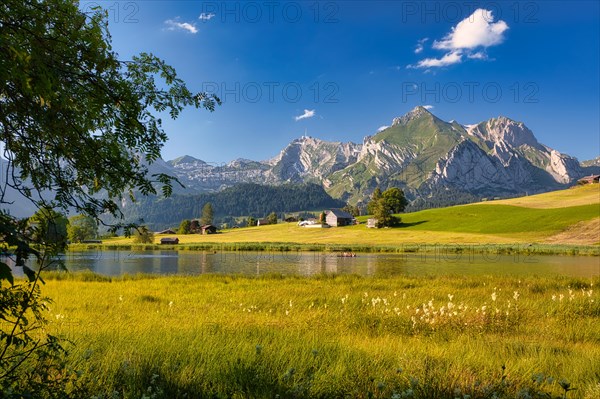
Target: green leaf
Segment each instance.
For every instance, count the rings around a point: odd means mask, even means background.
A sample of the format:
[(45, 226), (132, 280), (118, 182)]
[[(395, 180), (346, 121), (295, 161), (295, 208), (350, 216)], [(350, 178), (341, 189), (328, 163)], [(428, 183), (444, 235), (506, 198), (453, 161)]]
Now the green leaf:
[(11, 285), (14, 285), (14, 279), (11, 268), (5, 263), (1, 262), (0, 263), (0, 280), (4, 279), (10, 282)]

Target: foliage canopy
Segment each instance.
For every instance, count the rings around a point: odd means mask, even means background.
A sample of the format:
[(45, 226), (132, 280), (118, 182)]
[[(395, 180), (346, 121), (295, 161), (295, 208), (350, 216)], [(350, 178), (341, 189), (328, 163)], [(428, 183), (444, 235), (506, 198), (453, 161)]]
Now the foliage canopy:
[(80, 242), (96, 238), (98, 231), (98, 225), (95, 219), (87, 215), (76, 215), (69, 218), (69, 223), (67, 227), (68, 237), (71, 242)]
[(388, 189), (382, 193), (377, 187), (374, 192), (371, 200), (368, 204), (367, 207), (369, 211), (377, 220), (377, 227), (389, 227), (397, 225), (402, 221), (400, 219), (392, 214), (403, 212), (408, 202), (401, 189), (393, 187)]
[(115, 215), (119, 213), (117, 202), (125, 192), (137, 190), (143, 195), (156, 192), (156, 184), (161, 185), (164, 194), (171, 194), (173, 178), (163, 174), (148, 176), (148, 164), (160, 158), (160, 151), (167, 138), (156, 112), (166, 112), (175, 119), (186, 106), (213, 110), (220, 99), (205, 93), (192, 93), (169, 65), (151, 54), (143, 53), (123, 62), (112, 49), (105, 12), (98, 10), (88, 15), (80, 11), (77, 2), (65, 0), (4, 0), (0, 6), (0, 131), (0, 139), (4, 144), (3, 156), (10, 162), (1, 194), (3, 199), (7, 187), (17, 190), (37, 205), (66, 210), (71, 209), (94, 216), (109, 212)]
[(209, 225), (213, 223), (214, 213), (212, 204), (209, 202), (203, 206), (202, 210), (201, 223), (204, 227), (204, 225)]

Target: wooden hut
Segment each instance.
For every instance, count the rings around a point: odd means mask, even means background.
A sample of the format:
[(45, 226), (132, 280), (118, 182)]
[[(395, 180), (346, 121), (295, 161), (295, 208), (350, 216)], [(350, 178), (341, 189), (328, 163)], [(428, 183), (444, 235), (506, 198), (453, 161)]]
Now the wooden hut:
[(586, 176), (580, 179), (579, 179), (577, 183), (580, 185), (592, 184), (596, 184), (600, 182), (600, 175), (589, 175), (591, 176)]
[(329, 226), (336, 227), (352, 225), (354, 224), (354, 217), (350, 214), (346, 212), (339, 209), (331, 209), (325, 211), (326, 215), (326, 222)]
[(201, 234), (205, 235), (206, 234), (216, 234), (217, 232), (217, 227), (213, 225), (205, 225), (201, 227)]

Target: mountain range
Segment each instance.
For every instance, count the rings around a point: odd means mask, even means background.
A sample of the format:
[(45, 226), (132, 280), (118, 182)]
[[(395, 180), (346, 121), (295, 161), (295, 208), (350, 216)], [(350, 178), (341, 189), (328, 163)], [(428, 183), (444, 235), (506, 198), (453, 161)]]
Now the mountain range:
[(160, 161), (152, 165), (152, 171), (158, 170), (177, 176), (187, 189), (179, 193), (196, 193), (216, 191), (241, 183), (255, 183), (277, 185), (285, 183), (316, 183), (322, 185), (331, 196), (353, 204), (364, 205), (376, 186), (383, 189), (393, 186), (402, 188), (410, 200), (420, 200), (447, 195), (446, 204), (464, 202), (486, 197), (508, 197), (549, 191), (569, 186), (582, 176), (600, 172), (600, 158), (581, 164), (577, 159), (541, 144), (530, 129), (523, 123), (501, 116), (472, 125), (463, 125), (455, 121), (445, 122), (423, 107), (419, 106), (403, 116), (393, 119), (391, 125), (370, 136), (365, 137), (361, 144), (349, 142), (331, 142), (305, 136), (294, 140), (272, 159), (265, 161), (238, 159), (223, 165), (211, 164), (187, 155), (170, 161)]
[[(530, 129), (523, 123), (501, 116), (472, 125), (463, 125), (455, 121), (444, 122), (420, 105), (401, 117), (394, 118), (389, 126), (370, 136), (366, 136), (361, 144), (350, 142), (332, 142), (306, 136), (294, 140), (272, 159), (264, 161), (237, 159), (226, 164), (212, 164), (187, 155), (169, 161), (159, 160), (148, 167), (151, 173), (165, 173), (177, 177), (185, 187), (174, 186), (176, 195), (192, 195), (220, 192), (226, 188), (245, 183), (279, 186), (288, 183), (313, 183), (322, 186), (330, 196), (353, 205), (364, 206), (375, 188), (401, 187), (410, 201), (409, 210), (477, 201), (486, 197), (511, 197), (561, 189), (574, 184), (580, 177), (592, 174), (600, 174), (600, 157), (580, 163), (577, 159), (541, 144)], [(11, 203), (1, 206), (16, 216), (29, 216), (36, 210), (30, 203), (8, 188), (4, 194), (4, 200)], [(0, 172), (6, 168), (6, 160), (0, 159)], [(124, 209), (131, 205), (125, 198), (121, 204)]]

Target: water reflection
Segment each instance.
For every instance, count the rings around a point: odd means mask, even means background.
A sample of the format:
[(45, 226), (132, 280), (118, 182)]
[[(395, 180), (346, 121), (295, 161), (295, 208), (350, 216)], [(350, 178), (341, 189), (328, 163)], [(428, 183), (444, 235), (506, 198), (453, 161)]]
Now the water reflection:
[(192, 275), (213, 273), (226, 274), (261, 275), (272, 273), (303, 275), (328, 274), (391, 275), (412, 275), (447, 274), (467, 275), (478, 274), (501, 275), (563, 275), (583, 277), (591, 277), (600, 275), (600, 257), (587, 257), (485, 254), (436, 252), (399, 254), (360, 254), (356, 257), (339, 257), (336, 253), (278, 252), (261, 252), (247, 251), (223, 252), (207, 251), (203, 252), (183, 251), (87, 251), (83, 252), (70, 252), (60, 258), (69, 271), (89, 270), (105, 275), (117, 276), (127, 273), (178, 274)]

